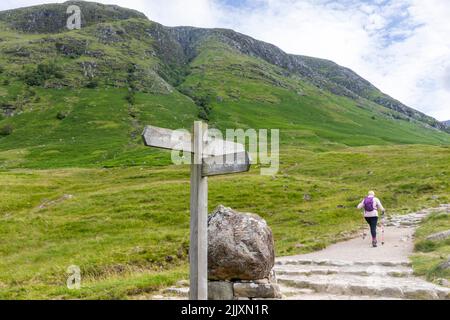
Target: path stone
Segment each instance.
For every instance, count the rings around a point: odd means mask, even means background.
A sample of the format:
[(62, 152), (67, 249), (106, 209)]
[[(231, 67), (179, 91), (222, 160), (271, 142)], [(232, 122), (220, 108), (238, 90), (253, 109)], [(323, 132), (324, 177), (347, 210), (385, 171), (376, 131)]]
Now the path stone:
[(435, 241), (440, 241), (445, 240), (449, 238), (450, 238), (450, 230), (446, 230), (438, 233), (433, 234), (427, 237), (426, 240)]
[(439, 269), (444, 270), (449, 270), (450, 268), (450, 257), (447, 261), (439, 265)]
[(189, 280), (181, 280), (179, 281), (175, 284), (179, 287), (189, 287), (190, 283)]
[(164, 290), (163, 289), (163, 294), (170, 296), (181, 297), (187, 298), (189, 295), (189, 288), (183, 287), (184, 288), (172, 287)]
[(281, 294), (278, 285), (274, 284), (267, 284), (245, 283), (234, 283), (234, 293), (236, 297), (259, 298), (263, 298), (276, 299), (281, 298)]
[(211, 300), (232, 300), (234, 296), (233, 288), (233, 284), (229, 282), (221, 281), (209, 281), (208, 284), (208, 299)]
[(449, 281), (446, 279), (438, 279), (437, 282), (438, 283), (442, 286), (446, 287), (450, 287), (450, 281)]

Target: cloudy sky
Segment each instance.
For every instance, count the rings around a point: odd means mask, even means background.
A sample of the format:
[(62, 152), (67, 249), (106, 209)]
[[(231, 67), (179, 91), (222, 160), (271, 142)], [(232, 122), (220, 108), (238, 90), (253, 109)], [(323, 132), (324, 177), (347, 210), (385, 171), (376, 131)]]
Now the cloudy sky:
[[(144, 12), (150, 19), (169, 26), (188, 25), (203, 27), (219, 27), (230, 28), (258, 39), (275, 44), (288, 53), (300, 54), (329, 59), (352, 69), (383, 91), (406, 104), (441, 120), (450, 119), (450, 1), (445, 0), (288, 0), (101, 0), (97, 2), (119, 5)], [(0, 10), (44, 3), (65, 1), (27, 0), (3, 0), (0, 4)]]

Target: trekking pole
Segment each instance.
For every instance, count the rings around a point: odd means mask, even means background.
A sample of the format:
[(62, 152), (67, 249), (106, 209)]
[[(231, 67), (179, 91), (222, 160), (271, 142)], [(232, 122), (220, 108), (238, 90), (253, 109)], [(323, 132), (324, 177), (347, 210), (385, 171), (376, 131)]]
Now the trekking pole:
[(362, 215), (363, 220), (362, 218), (362, 239), (365, 240), (366, 236), (367, 235), (365, 231), (366, 231), (365, 226), (366, 226), (366, 222), (364, 216), (364, 212)]
[(386, 244), (385, 243), (385, 227), (384, 225), (385, 213), (382, 214), (381, 223), (381, 232), (382, 236), (381, 234), (382, 245)]

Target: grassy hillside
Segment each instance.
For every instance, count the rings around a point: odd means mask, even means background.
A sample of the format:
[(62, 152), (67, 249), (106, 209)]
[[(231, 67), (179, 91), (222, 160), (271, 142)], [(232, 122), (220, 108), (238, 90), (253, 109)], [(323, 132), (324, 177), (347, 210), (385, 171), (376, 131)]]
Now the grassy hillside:
[(160, 152), (142, 147), (140, 135), (145, 124), (173, 127), (175, 118), (179, 127), (190, 127), (196, 116), (196, 108), (192, 101), (176, 92), (169, 95), (136, 94), (134, 105), (129, 105), (126, 100), (127, 93), (126, 89), (83, 89), (77, 90), (33, 89), (40, 98), (38, 111), (30, 103), (26, 106), (33, 109), (3, 120), (2, 125), (11, 125), (13, 131), (10, 135), (0, 138), (0, 168), (26, 167), (30, 168), (79, 167), (131, 165), (141, 164), (156, 165), (169, 163), (170, 158), (159, 156)]
[[(2, 238), (0, 246), (0, 298), (128, 298), (147, 293), (186, 277), (189, 231), (189, 169), (185, 167), (145, 167), (98, 169), (81, 169), (77, 168), (40, 170), (24, 169), (6, 170), (0, 173), (0, 231)], [(255, 168), (248, 174), (211, 178), (210, 183), (209, 209), (222, 204), (244, 211), (257, 213), (267, 220), (274, 233), (277, 255), (284, 255), (317, 250), (331, 243), (348, 237), (361, 227), (361, 217), (355, 207), (368, 188), (376, 189), (389, 214), (406, 212), (449, 202), (449, 148), (426, 146), (351, 147), (340, 151), (318, 153), (293, 147), (282, 151), (282, 171), (275, 177), (260, 176)], [(81, 266), (83, 279), (82, 289), (71, 291), (65, 288), (67, 266), (74, 264)]]
[[(186, 277), (189, 221), (189, 168), (170, 166), (170, 153), (144, 147), (140, 137), (144, 125), (149, 124), (175, 129), (191, 127), (194, 120), (202, 119), (217, 128), (281, 129), (281, 171), (274, 177), (260, 176), (257, 165), (247, 174), (210, 178), (209, 209), (221, 204), (240, 210), (257, 213), (266, 219), (274, 232), (277, 254), (282, 255), (311, 251), (348, 237), (361, 227), (361, 217), (354, 208), (369, 188), (376, 190), (390, 213), (400, 213), (449, 202), (450, 135), (400, 110), (394, 110), (362, 97), (337, 94), (320, 79), (313, 81), (309, 75), (291, 71), (267, 58), (237, 50), (236, 42), (249, 40), (229, 30), (199, 30), (200, 34), (190, 34), (183, 28), (175, 30), (150, 21), (133, 12), (120, 13), (107, 7), (100, 21), (93, 19), (82, 30), (66, 31), (60, 28), (44, 30), (21, 28), (23, 24), (11, 25), (11, 13), (26, 18), (43, 7), (0, 15), (0, 254), (0, 298), (131, 298), (148, 293)], [(82, 268), (82, 289), (73, 291), (66, 289), (67, 267), (74, 264)]]
[(416, 143), (449, 144), (449, 134), (437, 130), (428, 128), (415, 121), (408, 120), (397, 113), (399, 119), (392, 118), (392, 111), (361, 98), (356, 100), (332, 94), (322, 90), (295, 76), (283, 77), (283, 70), (258, 59), (243, 55), (219, 41), (212, 36), (199, 47), (200, 54), (190, 63), (191, 71), (179, 88), (182, 92), (192, 96), (210, 97), (212, 109), (208, 117), (211, 124), (219, 128), (282, 128), (282, 137), (284, 144), (308, 146), (312, 145), (324, 147), (337, 145), (348, 146), (399, 143)]
[(349, 146), (397, 144), (450, 144), (450, 135), (408, 116), (363, 98), (345, 97), (317, 87), (311, 79), (269, 63), (264, 59), (242, 53), (223, 36), (230, 32), (203, 29), (202, 38), (192, 43), (191, 53), (186, 52), (185, 44), (173, 36), (167, 28), (142, 18), (133, 17), (129, 19), (92, 23), (82, 29), (49, 34), (35, 33), (21, 33), (10, 28), (6, 22), (0, 25), (0, 113), (0, 159), (4, 159), (2, 167), (52, 168), (74, 166), (108, 166), (152, 163), (138, 136), (144, 125), (149, 123), (174, 128), (189, 128), (193, 120), (199, 118), (209, 121), (211, 126), (219, 128), (281, 128), (283, 144), (300, 146), (311, 149), (326, 150)]
[[(159, 93), (135, 92), (128, 89), (100, 86), (96, 88), (43, 88), (39, 86), (29, 86), (18, 80), (9, 80), (7, 73), (0, 75), (0, 102), (12, 110), (12, 116), (4, 115), (0, 122), (0, 129), (10, 128), (11, 132), (0, 136), (0, 167), (7, 168), (23, 167), (30, 168), (44, 168), (168, 164), (159, 156), (160, 152), (143, 147), (139, 136), (145, 123), (172, 128), (190, 128), (194, 120), (200, 116), (209, 120), (210, 126), (220, 128), (277, 128), (281, 130), (282, 146), (299, 146), (312, 150), (323, 151), (350, 146), (400, 144), (449, 144), (449, 134), (422, 125), (418, 122), (394, 119), (386, 114), (384, 108), (362, 99), (354, 100), (325, 92), (295, 77), (282, 77), (278, 68), (257, 59), (241, 55), (211, 39), (202, 49), (202, 53), (190, 63), (191, 71), (179, 86), (171, 92)], [(202, 99), (206, 102), (207, 110), (197, 104)]]

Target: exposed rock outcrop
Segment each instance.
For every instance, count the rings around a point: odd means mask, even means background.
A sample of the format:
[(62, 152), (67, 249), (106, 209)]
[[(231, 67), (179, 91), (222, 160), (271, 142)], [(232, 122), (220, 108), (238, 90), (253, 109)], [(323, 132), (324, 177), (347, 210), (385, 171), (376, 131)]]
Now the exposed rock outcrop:
[(450, 230), (446, 230), (446, 231), (439, 232), (431, 235), (426, 238), (427, 240), (436, 241), (440, 241), (445, 240), (449, 238), (450, 238)]
[(20, 31), (30, 33), (55, 33), (63, 31), (67, 31), (67, 19), (70, 15), (66, 13), (67, 9), (70, 5), (77, 5), (81, 10), (81, 26), (86, 27), (97, 23), (134, 18), (140, 18), (147, 19), (145, 15), (137, 11), (120, 7), (115, 5), (106, 5), (94, 2), (78, 1), (69, 1), (59, 4), (48, 4), (4, 11), (0, 13), (0, 21), (6, 22), (11, 27)]
[(449, 270), (450, 268), (450, 258), (448, 258), (447, 261), (446, 261), (439, 265), (439, 269), (444, 270)]
[(246, 35), (227, 29), (205, 29), (190, 27), (176, 27), (167, 29), (183, 47), (187, 59), (191, 60), (197, 55), (198, 47), (207, 39), (213, 37), (224, 43), (243, 54), (259, 58), (286, 70), (286, 74), (298, 74), (318, 87), (329, 91), (335, 94), (349, 97), (355, 99), (364, 98), (393, 111), (393, 117), (402, 118), (394, 112), (404, 115), (406, 119), (413, 119), (422, 122), (426, 125), (442, 130), (450, 130), (447, 126), (437, 120), (407, 106), (385, 94), (353, 71), (328, 60), (298, 55), (287, 54), (279, 48), (271, 44), (254, 39)]

